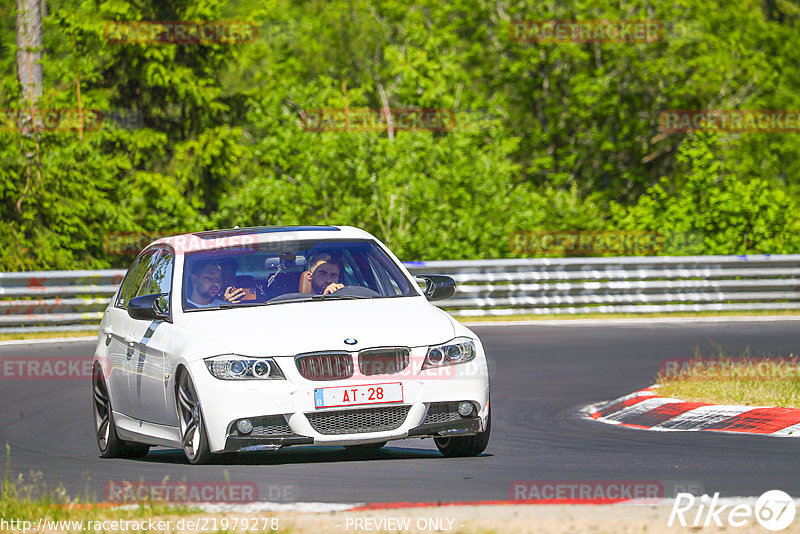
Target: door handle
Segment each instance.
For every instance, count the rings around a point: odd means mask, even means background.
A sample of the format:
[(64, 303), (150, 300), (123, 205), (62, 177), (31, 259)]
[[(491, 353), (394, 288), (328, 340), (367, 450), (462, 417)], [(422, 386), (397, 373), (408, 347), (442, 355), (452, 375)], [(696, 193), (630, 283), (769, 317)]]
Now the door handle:
[(113, 328), (112, 330), (111, 326), (107, 326), (103, 328), (102, 327), (101, 333), (104, 335), (111, 335), (113, 332)]
[(135, 339), (133, 334), (129, 334), (124, 337), (125, 344), (126, 343), (132, 346), (135, 342)]

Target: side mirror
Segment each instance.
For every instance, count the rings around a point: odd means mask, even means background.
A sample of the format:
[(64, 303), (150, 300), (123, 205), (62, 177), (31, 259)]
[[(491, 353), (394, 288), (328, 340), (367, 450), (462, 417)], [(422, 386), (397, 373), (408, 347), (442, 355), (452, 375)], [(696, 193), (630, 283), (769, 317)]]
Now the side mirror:
[(429, 301), (441, 300), (450, 298), (454, 296), (456, 291), (456, 283), (452, 277), (443, 275), (423, 274), (415, 276), (426, 281), (426, 287), (423, 293)]
[(143, 320), (167, 320), (169, 317), (168, 293), (145, 295), (132, 299), (128, 304), (128, 313), (131, 318)]

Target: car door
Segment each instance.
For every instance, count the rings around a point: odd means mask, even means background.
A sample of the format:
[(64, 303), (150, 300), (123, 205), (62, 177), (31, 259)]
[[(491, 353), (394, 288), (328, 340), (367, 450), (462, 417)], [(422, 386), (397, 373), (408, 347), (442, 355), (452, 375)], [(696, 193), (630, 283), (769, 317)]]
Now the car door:
[(132, 356), (132, 339), (129, 338), (130, 320), (127, 310), (128, 301), (135, 296), (150, 264), (154, 251), (148, 251), (137, 258), (129, 269), (122, 283), (113, 306), (107, 309), (107, 321), (101, 332), (105, 335), (109, 354), (110, 373), (106, 380), (109, 386), (113, 410), (131, 417), (132, 411), (132, 399), (128, 373), (129, 369), (129, 360)]
[[(150, 320), (130, 319), (128, 337), (133, 340), (133, 355), (128, 361), (128, 373), (131, 395), (132, 414), (136, 419), (157, 424), (174, 424), (174, 417), (170, 417), (167, 407), (167, 391), (168, 379), (166, 375), (167, 361), (169, 357), (168, 331), (171, 327), (171, 322), (163, 320)], [(170, 309), (170, 295), (173, 272), (174, 259), (170, 249), (160, 248), (152, 260), (146, 276), (135, 296), (166, 294), (164, 302), (166, 309)]]

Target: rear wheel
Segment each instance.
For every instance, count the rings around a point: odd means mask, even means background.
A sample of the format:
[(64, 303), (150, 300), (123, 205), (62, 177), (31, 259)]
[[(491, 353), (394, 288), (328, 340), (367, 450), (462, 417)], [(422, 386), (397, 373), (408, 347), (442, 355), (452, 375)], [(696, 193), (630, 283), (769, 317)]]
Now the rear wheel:
[(207, 463), (211, 456), (205, 426), (197, 393), (188, 371), (183, 370), (178, 379), (176, 396), (182, 441), (184, 453), (190, 464), (200, 464)]
[(113, 418), (113, 414), (107, 384), (103, 375), (102, 367), (98, 364), (94, 364), (92, 376), (93, 396), (93, 410), (97, 442), (102, 457), (107, 458), (127, 457), (132, 458), (145, 457), (149, 451), (150, 445), (123, 441), (118, 436)]
[(484, 431), (471, 436), (450, 437), (440, 438), (434, 438), (435, 443), (440, 452), (447, 457), (463, 457), (476, 456), (482, 453), (488, 445), (491, 428), (491, 411), (487, 415), (487, 423)]

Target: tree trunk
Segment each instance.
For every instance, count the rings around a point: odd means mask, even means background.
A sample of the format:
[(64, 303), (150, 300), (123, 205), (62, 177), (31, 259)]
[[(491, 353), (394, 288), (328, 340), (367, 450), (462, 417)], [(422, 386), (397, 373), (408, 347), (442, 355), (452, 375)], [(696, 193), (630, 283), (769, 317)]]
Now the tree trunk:
[(17, 0), (17, 31), (16, 35), (17, 53), (17, 67), (18, 79), (23, 89), (22, 94), (23, 106), (34, 108), (42, 92), (43, 69), (41, 64), (42, 52), (42, 2), (38, 0)]
[[(24, 151), (26, 162), (26, 180), (24, 188), (16, 204), (17, 211), (21, 217), (24, 211), (23, 202), (30, 193), (35, 183), (41, 183), (41, 165), (39, 137), (40, 118), (37, 118), (36, 105), (43, 92), (42, 41), (42, 16), (43, 0), (17, 0), (16, 42), (17, 46), (17, 74), (22, 91), (20, 96), (23, 108), (28, 112), (27, 120), (18, 120), (17, 125), (20, 129), (20, 133), (26, 137), (32, 137), (26, 124), (32, 126), (36, 152)], [(33, 167), (37, 182), (33, 183)], [(39, 219), (41, 225), (41, 212), (39, 212)], [(20, 143), (22, 147), (22, 137)]]

